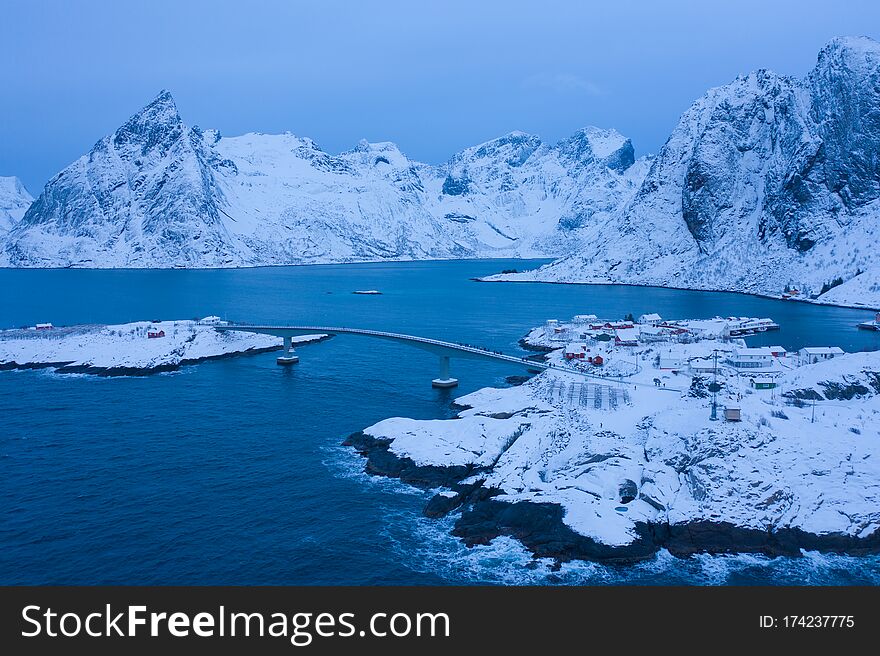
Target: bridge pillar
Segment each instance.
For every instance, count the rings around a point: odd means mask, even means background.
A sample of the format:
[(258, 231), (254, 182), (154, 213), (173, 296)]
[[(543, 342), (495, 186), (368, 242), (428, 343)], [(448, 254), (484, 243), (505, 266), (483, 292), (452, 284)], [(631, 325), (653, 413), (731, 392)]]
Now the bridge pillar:
[(432, 380), (432, 387), (439, 388), (452, 388), (457, 386), (459, 381), (456, 379), (450, 377), (449, 356), (440, 356), (440, 374), (438, 378)]
[(290, 365), (299, 362), (299, 357), (295, 352), (292, 345), (292, 336), (284, 336), (283, 339), (284, 343), (282, 355), (279, 356), (276, 361), (278, 365)]

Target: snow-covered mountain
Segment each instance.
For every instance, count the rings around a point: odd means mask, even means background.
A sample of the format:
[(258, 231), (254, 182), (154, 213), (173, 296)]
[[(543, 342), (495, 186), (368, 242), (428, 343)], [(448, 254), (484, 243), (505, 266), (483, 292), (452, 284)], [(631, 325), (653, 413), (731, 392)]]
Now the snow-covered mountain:
[(0, 245), (0, 266), (156, 267), (185, 266), (206, 267), (433, 258), (564, 255), (576, 247), (583, 227), (614, 212), (635, 192), (648, 167), (644, 160), (635, 161), (631, 142), (613, 130), (587, 128), (555, 145), (544, 144), (536, 137), (516, 132), (461, 152), (441, 167), (410, 161), (393, 143), (362, 143), (338, 156), (325, 153), (313, 141), (287, 133), (278, 135), (252, 134), (227, 138), (212, 130), (203, 131), (183, 123), (170, 93), (163, 91), (153, 102), (48, 183), (38, 199)]
[(13, 176), (0, 176), (0, 239), (7, 232), (21, 219), (32, 202), (33, 198), (18, 178)]
[(508, 278), (579, 282), (609, 281), (780, 294), (787, 285), (813, 296), (838, 278), (844, 282), (821, 297), (830, 302), (880, 304), (880, 252), (876, 247), (880, 233), (880, 43), (865, 37), (835, 38), (820, 51), (816, 67), (803, 79), (792, 79), (762, 69), (708, 92), (684, 114), (653, 163), (638, 192), (613, 217), (591, 224), (581, 250), (539, 270)]

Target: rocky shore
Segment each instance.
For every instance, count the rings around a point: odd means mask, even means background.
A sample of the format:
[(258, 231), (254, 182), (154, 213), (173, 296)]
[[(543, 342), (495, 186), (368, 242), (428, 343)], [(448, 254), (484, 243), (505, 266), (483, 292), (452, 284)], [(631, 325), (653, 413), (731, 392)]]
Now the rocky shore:
[(799, 556), (803, 550), (855, 555), (880, 554), (880, 530), (861, 538), (839, 533), (817, 535), (795, 528), (762, 531), (738, 526), (729, 522), (696, 521), (677, 524), (640, 522), (636, 524), (637, 539), (626, 545), (607, 545), (576, 532), (563, 521), (564, 509), (560, 504), (522, 501), (512, 503), (496, 499), (503, 490), (485, 486), (485, 468), (470, 466), (418, 466), (410, 458), (396, 456), (389, 448), (391, 440), (375, 438), (362, 432), (355, 432), (342, 443), (353, 448), (366, 459), (365, 471), (372, 475), (396, 478), (405, 483), (425, 489), (446, 488), (430, 498), (422, 512), (429, 518), (440, 518), (461, 510), (451, 532), (468, 546), (486, 545), (502, 535), (518, 540), (538, 558), (551, 558), (561, 562), (585, 560), (609, 563), (628, 564), (651, 558), (662, 548), (676, 556), (684, 557), (699, 553), (755, 553), (770, 556)]

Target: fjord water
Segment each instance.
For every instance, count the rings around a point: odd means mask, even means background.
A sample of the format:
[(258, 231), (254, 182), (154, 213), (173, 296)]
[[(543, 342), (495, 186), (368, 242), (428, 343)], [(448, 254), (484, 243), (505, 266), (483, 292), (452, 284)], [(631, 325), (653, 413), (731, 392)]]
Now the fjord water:
[[(880, 559), (809, 554), (799, 559), (746, 556), (702, 556), (684, 560), (665, 555), (631, 568), (574, 563), (554, 572), (549, 563), (533, 563), (519, 545), (503, 538), (490, 546), (468, 550), (448, 534), (452, 519), (430, 520), (420, 515), (429, 493), (363, 474), (363, 460), (340, 444), (347, 435), (386, 417), (449, 418), (452, 398), (518, 374), (502, 363), (453, 360), (452, 371), (462, 385), (452, 392), (431, 389), (437, 366), (435, 357), (402, 344), (343, 335), (299, 350), (299, 365), (279, 368), (272, 353), (205, 362), (171, 374), (111, 379), (36, 371), (0, 372), (0, 584), (369, 584), (580, 583), (597, 584), (778, 583), (839, 584), (880, 582)], [(504, 269), (534, 267), (538, 261), (497, 260), (367, 264), (226, 270), (0, 270), (0, 328), (31, 324), (117, 323), (146, 319), (180, 319), (215, 314), (239, 321), (336, 325), (402, 332), (518, 352), (517, 339), (544, 319), (591, 312), (609, 318), (655, 310), (665, 317), (771, 316), (783, 330), (751, 339), (753, 344), (839, 345), (849, 351), (880, 349), (880, 334), (855, 330), (872, 312), (777, 301), (741, 295), (633, 287), (478, 283), (469, 279)], [(360, 289), (379, 289), (383, 295), (353, 295)]]

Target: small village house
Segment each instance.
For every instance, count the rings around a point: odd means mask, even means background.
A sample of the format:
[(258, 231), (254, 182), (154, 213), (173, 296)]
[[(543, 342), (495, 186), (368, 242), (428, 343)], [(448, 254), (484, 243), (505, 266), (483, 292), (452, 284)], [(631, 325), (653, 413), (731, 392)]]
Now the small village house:
[(750, 386), (754, 389), (758, 390), (769, 389), (773, 389), (777, 387), (777, 382), (773, 377), (767, 376), (755, 376), (750, 379)]
[(640, 315), (638, 319), (638, 323), (642, 325), (647, 325), (654, 326), (662, 322), (662, 318), (659, 314), (653, 313), (648, 313)]
[(708, 357), (710, 358), (695, 358), (690, 360), (688, 364), (689, 370), (693, 373), (698, 373), (702, 374), (713, 373), (715, 370), (715, 365), (714, 358)]
[(664, 370), (681, 370), (688, 367), (688, 360), (682, 353), (671, 350), (668, 350), (659, 354), (659, 369)]
[(753, 348), (743, 348), (735, 349), (727, 358), (727, 364), (737, 369), (757, 369), (772, 368), (774, 355), (768, 347), (755, 347)]
[(812, 364), (837, 357), (845, 353), (840, 347), (803, 347), (798, 352), (798, 357), (800, 365)]
[(620, 328), (615, 330), (615, 344), (618, 346), (638, 346), (639, 340), (639, 331), (631, 327), (627, 328)]

